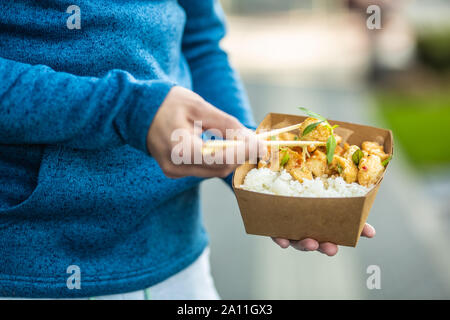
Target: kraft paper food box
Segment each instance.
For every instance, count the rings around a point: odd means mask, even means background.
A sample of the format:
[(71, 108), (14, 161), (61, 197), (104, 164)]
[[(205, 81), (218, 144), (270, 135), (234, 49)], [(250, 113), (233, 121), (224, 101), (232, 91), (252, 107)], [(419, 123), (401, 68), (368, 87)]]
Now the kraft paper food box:
[[(240, 187), (244, 182), (246, 174), (257, 165), (253, 164), (245, 163), (236, 169), (233, 178), (233, 186), (247, 234), (286, 238), (293, 240), (300, 240), (306, 238), (312, 238), (322, 242), (330, 242), (340, 245), (355, 247), (359, 239), (386, 170), (383, 175), (375, 185), (365, 196), (357, 197), (329, 198), (294, 197), (266, 194), (245, 190)], [(363, 141), (375, 141), (384, 146), (385, 152), (393, 155), (393, 136), (390, 130), (383, 129), (339, 121), (328, 120), (331, 125), (340, 125), (334, 131), (343, 137), (343, 141), (360, 146)], [(276, 129), (300, 123), (307, 118), (303, 116), (269, 113), (257, 128), (257, 132), (264, 130)]]

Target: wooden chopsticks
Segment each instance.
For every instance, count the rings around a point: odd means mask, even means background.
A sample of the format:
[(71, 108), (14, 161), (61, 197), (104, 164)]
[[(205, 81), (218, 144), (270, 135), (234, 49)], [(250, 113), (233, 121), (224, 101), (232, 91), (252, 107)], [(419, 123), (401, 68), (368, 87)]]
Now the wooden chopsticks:
[[(268, 146), (308, 146), (312, 145), (317, 146), (325, 146), (326, 144), (325, 142), (317, 141), (290, 140), (272, 140), (266, 141), (262, 140), (261, 143)], [(212, 140), (204, 143), (202, 147), (206, 149), (211, 148), (216, 149), (230, 147), (243, 145), (246, 141), (238, 140)]]
[(257, 134), (257, 137), (260, 138), (265, 138), (278, 135), (281, 133), (292, 131), (298, 129), (303, 124), (301, 123), (293, 125), (287, 127), (276, 129), (270, 131), (264, 132)]
[[(239, 146), (244, 144), (245, 142), (241, 140), (211, 140), (204, 143), (202, 149), (202, 154), (211, 154), (215, 150), (230, 147)], [(327, 144), (325, 142), (315, 141), (289, 140), (290, 141), (282, 140), (263, 140), (260, 142), (267, 146), (298, 146), (302, 147), (314, 145), (315, 146), (324, 146)], [(273, 136), (280, 135), (278, 134), (298, 129), (302, 124), (297, 124), (286, 127), (277, 129), (257, 134), (257, 138), (262, 139)]]

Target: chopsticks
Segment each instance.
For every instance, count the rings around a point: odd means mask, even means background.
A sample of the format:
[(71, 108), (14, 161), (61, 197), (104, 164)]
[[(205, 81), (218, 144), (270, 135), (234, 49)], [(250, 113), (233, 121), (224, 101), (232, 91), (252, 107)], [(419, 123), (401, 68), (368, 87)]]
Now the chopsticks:
[[(218, 149), (243, 145), (245, 142), (241, 140), (211, 140), (204, 143), (202, 150), (202, 154), (209, 154)], [(289, 140), (290, 141), (282, 140), (269, 140), (267, 141), (263, 140), (260, 142), (267, 146), (297, 146), (304, 147), (313, 145), (314, 146), (324, 146), (327, 144), (325, 142), (315, 141)], [(301, 126), (301, 124), (297, 124), (286, 127), (277, 129), (257, 134), (257, 138), (263, 139), (268, 137), (275, 136), (279, 134), (297, 129)]]
[[(210, 154), (216, 150), (225, 148), (230, 147), (240, 146), (245, 144), (245, 142), (241, 140), (213, 140), (204, 143), (202, 149), (202, 155)], [(325, 142), (317, 141), (299, 141), (301, 140), (294, 141), (275, 140), (271, 141), (261, 141), (261, 143), (267, 146), (285, 146), (292, 147), (297, 146), (301, 147), (314, 146), (325, 146), (326, 144)]]
[(299, 128), (303, 124), (301, 123), (293, 125), (287, 127), (276, 129), (270, 131), (264, 132), (257, 134), (257, 137), (260, 138), (265, 138), (278, 135), (278, 134), (295, 130)]
[[(317, 146), (325, 146), (326, 144), (325, 142), (317, 141), (313, 141), (291, 140), (271, 140), (269, 141), (261, 141), (261, 143), (270, 146), (312, 146), (310, 145)], [(241, 140), (212, 140), (204, 143), (202, 148), (209, 149), (209, 148), (216, 149), (230, 147), (243, 145), (245, 142)]]

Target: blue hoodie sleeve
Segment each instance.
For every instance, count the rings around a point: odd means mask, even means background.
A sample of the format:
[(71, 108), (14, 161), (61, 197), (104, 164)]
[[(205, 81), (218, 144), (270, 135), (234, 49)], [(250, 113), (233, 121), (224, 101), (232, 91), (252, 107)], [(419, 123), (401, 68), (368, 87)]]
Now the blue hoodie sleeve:
[[(254, 120), (251, 111), (249, 101), (237, 72), (231, 67), (227, 55), (222, 49), (219, 44), (226, 32), (225, 27), (225, 16), (218, 0), (179, 0), (180, 5), (184, 8), (187, 18), (183, 39), (182, 46), (183, 53), (191, 70), (193, 82), (193, 90), (209, 102), (220, 109), (234, 116), (247, 127), (255, 129)], [(224, 180), (231, 186), (231, 176)]]
[(0, 129), (0, 144), (61, 144), (80, 149), (96, 149), (123, 144), (128, 144), (147, 153), (146, 136), (152, 120), (158, 108), (173, 85), (169, 82), (161, 80), (147, 81), (138, 81), (125, 71), (112, 70), (102, 78), (83, 77), (61, 72), (57, 72), (44, 65), (31, 65), (0, 58)]

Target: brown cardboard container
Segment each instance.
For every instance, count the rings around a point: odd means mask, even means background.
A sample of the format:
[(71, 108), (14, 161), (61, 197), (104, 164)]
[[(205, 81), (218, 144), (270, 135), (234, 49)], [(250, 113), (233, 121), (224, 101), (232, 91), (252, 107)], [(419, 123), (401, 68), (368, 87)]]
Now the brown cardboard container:
[[(364, 225), (366, 221), (383, 177), (379, 180), (370, 192), (362, 197), (328, 198), (293, 197), (272, 195), (249, 191), (240, 188), (248, 171), (257, 166), (246, 163), (237, 168), (233, 177), (233, 186), (247, 234), (286, 238), (293, 240), (300, 240), (306, 238), (312, 238), (322, 242), (330, 242), (340, 245), (355, 247), (358, 241)], [(341, 125), (334, 130), (343, 137), (344, 141), (361, 146), (362, 141), (376, 141), (383, 145), (386, 153), (393, 154), (393, 136), (390, 130), (338, 121), (329, 120), (331, 125)], [(302, 116), (270, 113), (264, 119), (258, 127), (257, 131), (280, 128), (302, 122), (306, 117)]]

